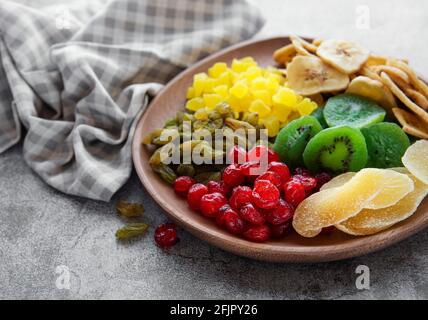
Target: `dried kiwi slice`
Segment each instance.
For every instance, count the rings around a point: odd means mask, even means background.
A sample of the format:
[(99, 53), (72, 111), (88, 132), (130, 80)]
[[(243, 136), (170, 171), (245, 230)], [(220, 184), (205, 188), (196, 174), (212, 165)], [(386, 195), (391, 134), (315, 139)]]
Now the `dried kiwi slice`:
[(327, 128), (329, 127), (325, 120), (323, 112), (323, 109), (325, 108), (319, 107), (310, 115), (316, 118), (319, 122), (323, 128)]
[(378, 106), (376, 102), (370, 99), (360, 96), (352, 94), (342, 94), (330, 98), (327, 102), (324, 111), (324, 116), (327, 123), (330, 127), (340, 126), (344, 125), (356, 128), (362, 128), (384, 120), (386, 113), (384, 109)]
[(302, 154), (309, 140), (322, 130), (322, 127), (316, 118), (312, 116), (305, 116), (292, 121), (283, 128), (281, 129), (276, 138), (273, 148), (280, 156), (281, 160), (291, 167), (301, 166), (303, 162)]
[(401, 159), (410, 144), (409, 138), (407, 136), (397, 124), (384, 122), (375, 124), (367, 128), (363, 128), (361, 131), (365, 138), (367, 146), (369, 158), (366, 167), (383, 168), (402, 167), (403, 165)]
[(311, 139), (304, 150), (303, 157), (305, 165), (313, 172), (318, 172), (322, 170), (331, 171), (335, 173), (341, 173), (351, 171), (357, 171), (365, 167), (368, 157), (368, 153), (366, 143), (363, 134), (358, 129), (347, 126), (338, 126), (340, 127), (329, 128), (320, 132)]

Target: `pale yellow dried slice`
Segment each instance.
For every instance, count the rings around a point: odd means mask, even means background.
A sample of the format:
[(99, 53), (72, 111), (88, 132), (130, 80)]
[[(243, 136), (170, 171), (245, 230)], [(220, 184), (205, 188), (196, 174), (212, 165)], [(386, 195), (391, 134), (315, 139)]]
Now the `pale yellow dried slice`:
[(424, 183), (428, 185), (428, 140), (419, 140), (410, 146), (406, 151), (403, 157), (402, 156), (402, 161), (404, 165), (416, 178), (420, 180)]
[[(379, 209), (388, 207), (393, 205), (408, 194), (413, 191), (414, 185), (411, 179), (403, 177), (401, 177), (390, 184), (384, 187), (381, 192), (369, 202), (366, 204), (365, 208), (372, 209)], [(333, 179), (322, 187), (321, 190), (324, 190), (342, 186), (349, 181), (355, 176), (356, 173), (350, 172), (338, 176)], [(392, 170), (399, 173), (401, 173), (396, 170)]]
[(370, 78), (365, 76), (358, 76), (352, 80), (347, 89), (346, 92), (366, 97), (378, 102), (378, 104), (391, 112), (391, 108), (398, 107), (394, 97), (387, 87), (381, 82)]
[(398, 121), (402, 126), (403, 131), (413, 136), (424, 139), (428, 139), (428, 130), (427, 125), (414, 114), (404, 110), (400, 108), (393, 108), (392, 110), (394, 115)]
[(278, 63), (286, 65), (288, 63), (297, 55), (297, 52), (294, 47), (292, 43), (281, 48), (276, 50), (273, 55), (274, 60)]
[(408, 98), (404, 93), (392, 80), (389, 76), (389, 75), (382, 71), (381, 76), (383, 82), (399, 100), (411, 110), (416, 115), (423, 121), (428, 125), (428, 113), (423, 109)]
[(403, 82), (408, 84), (410, 83), (410, 79), (407, 73), (396, 67), (384, 65), (379, 65), (371, 67), (375, 72), (379, 74), (382, 72), (386, 72), (389, 76), (394, 78), (395, 79), (399, 79)]
[(364, 209), (355, 216), (337, 225), (335, 227), (346, 233), (353, 235), (371, 235), (387, 229), (396, 224), (408, 218), (415, 213), (420, 203), (421, 203), (428, 193), (428, 186), (424, 184), (412, 175), (407, 175), (413, 180), (414, 186), (414, 190), (399, 201), (394, 205), (387, 208), (374, 210), (370, 209)]
[(372, 69), (372, 68), (368, 66), (364, 66), (359, 70), (358, 74), (365, 76), (374, 80), (376, 80), (382, 82), (382, 80), (380, 76), (373, 70)]
[(317, 38), (313, 40), (312, 43), (314, 46), (318, 47), (324, 40), (320, 38)]
[(428, 85), (420, 79), (419, 78), (415, 72), (409, 67), (409, 65), (402, 61), (395, 59), (389, 59), (387, 63), (387, 65), (393, 66), (398, 68), (407, 73), (410, 78), (410, 81), (415, 88), (417, 89), (428, 98)]
[(356, 43), (348, 41), (338, 40), (326, 40), (321, 43), (317, 50), (317, 54), (320, 58), (334, 67), (340, 71), (347, 74), (351, 74), (356, 72), (361, 69), (361, 68), (369, 58), (369, 52)]
[(314, 45), (299, 37), (295, 35), (293, 35), (289, 37), (294, 47), (298, 54), (304, 55), (307, 56), (312, 54), (310, 53), (315, 53), (317, 50), (317, 46)]
[(368, 59), (365, 64), (365, 66), (385, 65), (386, 65), (388, 58), (388, 57), (383, 56), (374, 54), (370, 54)]
[(388, 185), (394, 185), (404, 180), (410, 180), (407, 176), (391, 170), (368, 168), (360, 171), (346, 183), (340, 187), (324, 190), (314, 194), (304, 200), (296, 209), (293, 221), (293, 228), (301, 235), (307, 237), (314, 237), (325, 227), (338, 224), (356, 215), (372, 201)]
[(423, 109), (428, 110), (428, 99), (421, 93), (411, 88), (407, 88), (406, 90), (405, 88), (405, 94), (410, 98), (418, 105), (423, 108)]
[(334, 188), (339, 187), (343, 185), (353, 178), (356, 174), (356, 172), (348, 172), (339, 175), (335, 177), (331, 180), (325, 184), (320, 188), (320, 192), (321, 191)]
[(306, 96), (320, 93), (346, 89), (349, 83), (349, 77), (326, 64), (320, 59), (314, 56), (297, 56), (287, 65), (287, 78), (289, 87), (298, 93)]

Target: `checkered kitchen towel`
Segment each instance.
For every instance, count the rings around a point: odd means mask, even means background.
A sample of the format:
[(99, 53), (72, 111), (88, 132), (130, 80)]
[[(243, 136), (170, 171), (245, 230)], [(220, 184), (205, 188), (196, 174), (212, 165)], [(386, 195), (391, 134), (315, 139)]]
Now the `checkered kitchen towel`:
[(75, 9), (48, 9), (38, 10), (1, 0), (0, 5), (0, 153), (17, 143), (22, 136), (21, 124), (26, 130), (23, 151), (26, 163), (51, 186), (68, 194), (107, 201), (129, 178), (132, 166), (131, 144), (135, 121), (153, 95), (157, 93), (168, 80), (194, 62), (221, 48), (250, 37), (262, 26), (263, 22), (256, 9), (240, 0), (116, 0), (104, 5), (96, 1), (85, 1), (91, 5)]

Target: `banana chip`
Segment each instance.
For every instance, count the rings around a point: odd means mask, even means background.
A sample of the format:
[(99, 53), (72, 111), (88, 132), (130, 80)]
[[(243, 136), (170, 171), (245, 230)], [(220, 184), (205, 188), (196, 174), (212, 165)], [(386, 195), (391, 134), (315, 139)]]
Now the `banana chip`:
[(392, 66), (398, 68), (407, 73), (410, 78), (410, 81), (412, 85), (428, 98), (428, 85), (421, 80), (420, 80), (416, 74), (405, 62), (395, 59), (392, 59), (388, 60), (387, 65)]
[(323, 40), (319, 38), (315, 39), (312, 41), (312, 43), (313, 45), (317, 47), (321, 44), (324, 40)]
[(277, 63), (286, 65), (287, 64), (297, 55), (297, 52), (293, 44), (290, 44), (276, 50), (273, 55), (273, 58)]
[(318, 50), (316, 46), (297, 36), (293, 35), (289, 37), (294, 47), (297, 52), (297, 53), (307, 56), (312, 54), (310, 53), (314, 53)]
[(372, 68), (375, 72), (379, 74), (382, 72), (386, 72), (389, 76), (394, 78), (395, 79), (399, 79), (404, 82), (408, 84), (410, 83), (410, 80), (408, 74), (400, 69), (392, 66), (382, 65), (376, 65), (378, 66), (373, 66)]
[(362, 76), (358, 76), (352, 80), (345, 92), (355, 94), (369, 98), (375, 101), (380, 105), (391, 112), (391, 108), (398, 107), (394, 97), (387, 87), (381, 82), (377, 80), (374, 80), (368, 77)]
[(380, 82), (382, 82), (381, 77), (369, 66), (364, 66), (359, 70), (358, 74)]
[(385, 72), (381, 72), (381, 77), (383, 82), (400, 101), (407, 106), (410, 110), (414, 112), (414, 114), (418, 116), (421, 120), (425, 122), (425, 126), (427, 126), (428, 122), (428, 113), (423, 109), (408, 98), (404, 93), (391, 79)]
[(338, 40), (327, 40), (323, 41), (316, 51), (318, 56), (327, 63), (331, 64), (334, 67), (340, 71), (347, 74), (351, 74), (357, 72), (365, 64), (369, 57), (369, 53), (359, 45), (353, 42)]
[(422, 94), (418, 91), (415, 90), (411, 88), (406, 88), (405, 91), (406, 95), (412, 99), (415, 103), (421, 107), (426, 110), (428, 110), (428, 99)]
[(324, 92), (329, 92), (346, 89), (349, 83), (349, 77), (326, 64), (320, 59), (314, 56), (297, 56), (287, 65), (288, 85), (298, 93), (306, 96)]
[(415, 115), (402, 109), (398, 108), (393, 108), (392, 110), (394, 114), (398, 121), (402, 126), (403, 131), (413, 136), (424, 139), (428, 139), (428, 130), (427, 125), (423, 122)]
[(371, 67), (370, 66), (382, 65), (386, 65), (388, 59), (387, 57), (373, 54), (370, 54), (368, 59), (365, 64), (365, 66)]

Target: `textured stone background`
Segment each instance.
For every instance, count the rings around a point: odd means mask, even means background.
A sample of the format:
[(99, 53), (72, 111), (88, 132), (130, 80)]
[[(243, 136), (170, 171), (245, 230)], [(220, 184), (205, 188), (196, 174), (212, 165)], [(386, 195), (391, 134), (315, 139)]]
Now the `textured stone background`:
[[(163, 212), (147, 194), (134, 174), (131, 179), (110, 204), (97, 202), (66, 196), (45, 185), (25, 164), (21, 156), (21, 146), (17, 146), (0, 156), (0, 298), (52, 299), (107, 299), (111, 298), (128, 299), (196, 298), (281, 299), (321, 298), (326, 299), (377, 298), (428, 299), (427, 253), (428, 235), (426, 230), (401, 243), (383, 251), (346, 261), (320, 264), (274, 264), (258, 262), (238, 257), (207, 245), (184, 231), (180, 231), (181, 243), (168, 253), (160, 251), (152, 242), (153, 228), (145, 238), (127, 245), (115, 242), (114, 231), (124, 223), (114, 214), (113, 203), (120, 198), (143, 202), (147, 209), (146, 220), (153, 226), (165, 220)], [(354, 1), (264, 0), (260, 6), (268, 21), (258, 37), (294, 33), (324, 37), (337, 37), (357, 40), (374, 51), (409, 58), (418, 71), (428, 73), (428, 48), (426, 42), (428, 38), (428, 2), (415, 0), (411, 1), (388, 0), (364, 2)], [(371, 289), (362, 291), (355, 288), (355, 268), (361, 264), (369, 265), (371, 272)], [(368, 31), (356, 28), (356, 7), (368, 3), (371, 15), (371, 27)], [(58, 275), (55, 271), (58, 265), (66, 265), (71, 273), (71, 286), (69, 290), (58, 290), (55, 284)], [(51, 4), (54, 0), (18, 0), (38, 7)], [(86, 2), (73, 0), (74, 5)]]

